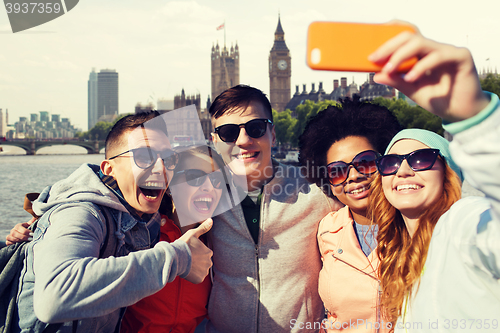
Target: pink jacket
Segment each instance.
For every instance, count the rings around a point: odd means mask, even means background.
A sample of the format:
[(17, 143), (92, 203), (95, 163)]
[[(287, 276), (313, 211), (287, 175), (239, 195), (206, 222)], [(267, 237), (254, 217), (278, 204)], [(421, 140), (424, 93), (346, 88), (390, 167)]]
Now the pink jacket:
[(380, 319), (380, 312), (378, 308), (379, 300), (379, 282), (377, 278), (377, 271), (379, 260), (374, 250), (367, 258), (362, 250), (355, 233), (353, 225), (353, 220), (348, 207), (344, 207), (338, 211), (330, 213), (320, 222), (318, 232), (318, 243), (323, 263), (319, 278), (319, 293), (323, 301), (328, 318), (323, 323), (324, 331), (333, 332), (337, 330), (350, 331), (358, 333), (369, 332), (389, 332), (390, 324)]

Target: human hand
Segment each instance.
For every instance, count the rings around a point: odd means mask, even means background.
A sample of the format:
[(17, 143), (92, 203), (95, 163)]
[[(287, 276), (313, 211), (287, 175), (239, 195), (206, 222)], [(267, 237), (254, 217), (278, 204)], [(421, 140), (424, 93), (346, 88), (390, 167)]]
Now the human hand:
[(185, 234), (180, 237), (180, 239), (186, 242), (190, 249), (192, 261), (190, 273), (184, 278), (193, 283), (201, 283), (209, 273), (209, 270), (212, 265), (211, 259), (213, 252), (201, 241), (198, 238), (210, 230), (213, 224), (211, 217), (202, 223), (201, 225), (194, 229), (188, 230)]
[[(374, 80), (379, 83), (391, 86), (399, 90), (422, 107), (448, 121), (460, 121), (474, 116), (488, 105), (489, 99), (482, 91), (471, 53), (467, 49), (441, 43), (425, 38), (416, 29), (417, 33), (404, 32), (386, 42), (369, 57), (370, 61), (381, 64), (385, 64), (381, 71), (375, 75)], [(416, 56), (419, 60), (408, 73), (403, 76), (396, 71), (399, 65), (406, 60)]]
[(21, 223), (17, 224), (13, 229), (12, 228), (10, 234), (6, 236), (6, 245), (11, 245), (20, 242), (27, 241), (31, 241), (33, 235), (32, 231), (27, 228), (36, 220), (33, 216), (32, 218), (29, 222)]

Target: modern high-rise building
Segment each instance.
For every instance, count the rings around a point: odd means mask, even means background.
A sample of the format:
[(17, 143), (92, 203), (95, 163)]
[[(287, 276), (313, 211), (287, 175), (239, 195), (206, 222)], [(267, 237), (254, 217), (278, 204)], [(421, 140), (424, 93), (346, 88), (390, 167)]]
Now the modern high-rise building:
[(90, 130), (97, 122), (98, 117), (97, 114), (97, 73), (95, 72), (95, 68), (93, 68), (89, 76), (88, 85), (88, 129)]
[(239, 49), (237, 43), (234, 48), (232, 45), (229, 51), (225, 46), (220, 49), (218, 44), (214, 47), (212, 45), (211, 56), (211, 95), (212, 101), (221, 93), (227, 89), (240, 83), (239, 70)]
[(281, 25), (280, 18), (278, 18), (278, 24), (275, 33), (274, 43), (269, 55), (269, 67), (270, 89), (270, 102), (273, 109), (279, 112), (285, 110), (285, 107), (290, 100), (291, 90), (291, 58), (289, 50), (285, 42), (284, 33)]
[(50, 121), (49, 116), (49, 112), (47, 111), (40, 111), (40, 121), (42, 122), (46, 122)]
[(115, 70), (111, 69), (102, 69), (97, 75), (97, 121), (107, 121), (111, 122), (116, 118), (119, 112), (118, 103), (118, 74)]

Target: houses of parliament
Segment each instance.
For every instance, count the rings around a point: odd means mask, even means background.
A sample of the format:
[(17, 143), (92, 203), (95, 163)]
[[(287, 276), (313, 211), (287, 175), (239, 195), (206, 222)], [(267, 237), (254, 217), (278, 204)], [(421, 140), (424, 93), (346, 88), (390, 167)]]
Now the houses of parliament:
[[(295, 93), (291, 97), (291, 84), (292, 66), (291, 55), (285, 41), (285, 33), (279, 16), (274, 35), (274, 42), (268, 56), (269, 64), (269, 97), (272, 108), (279, 112), (289, 109), (294, 117), (296, 107), (302, 104), (307, 100), (318, 102), (325, 100), (339, 100), (346, 97), (351, 97), (355, 94), (360, 95), (361, 100), (371, 100), (380, 96), (387, 98), (395, 97), (395, 92), (393, 88), (375, 83), (373, 79), (373, 73), (369, 75), (369, 79), (359, 87), (353, 82), (349, 85), (346, 77), (341, 77), (339, 85), (339, 80), (333, 80), (333, 90), (330, 94), (323, 89), (323, 83), (319, 81), (318, 90), (315, 89), (315, 83), (311, 83), (311, 90), (307, 91), (307, 85), (303, 83), (303, 89), (299, 92), (299, 86), (295, 86)], [(218, 43), (212, 46), (210, 55), (211, 59), (211, 92), (202, 110), (200, 94), (192, 95), (187, 95), (183, 88), (180, 95), (174, 97), (173, 105), (162, 108), (158, 102), (158, 111), (164, 111), (176, 109), (189, 105), (195, 104), (204, 134), (207, 139), (213, 130), (208, 110), (213, 100), (223, 91), (240, 83), (240, 56), (239, 47), (237, 43), (229, 48), (224, 45), (220, 47)], [(135, 112), (139, 112), (143, 109), (139, 104)]]
[[(315, 89), (315, 83), (311, 84), (311, 90), (307, 92), (307, 86), (303, 83), (303, 89), (299, 92), (299, 85), (295, 87), (295, 94), (291, 97), (291, 82), (292, 68), (291, 55), (285, 41), (285, 33), (279, 16), (274, 36), (274, 42), (268, 56), (269, 64), (269, 97), (272, 108), (279, 112), (289, 109), (293, 112), (298, 105), (302, 104), (307, 100), (318, 102), (324, 100), (338, 100), (358, 94), (361, 100), (372, 100), (377, 97), (391, 98), (395, 96), (395, 92), (393, 88), (375, 83), (373, 79), (373, 73), (369, 74), (368, 80), (359, 87), (353, 82), (349, 85), (346, 77), (342, 77), (339, 85), (339, 80), (333, 80), (333, 92), (327, 93), (323, 88), (323, 83), (319, 81), (318, 90)], [(229, 88), (240, 83), (240, 57), (238, 44), (228, 50), (225, 45), (221, 47), (217, 44), (211, 49), (211, 100), (213, 101), (220, 93)], [(207, 101), (207, 107), (211, 104)]]

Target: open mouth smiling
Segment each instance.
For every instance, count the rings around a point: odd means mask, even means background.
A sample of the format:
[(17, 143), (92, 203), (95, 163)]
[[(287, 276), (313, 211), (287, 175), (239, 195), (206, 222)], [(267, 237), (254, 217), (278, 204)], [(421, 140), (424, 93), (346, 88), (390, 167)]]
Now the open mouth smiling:
[(404, 191), (417, 190), (422, 188), (422, 186), (415, 184), (403, 184), (401, 185), (397, 185), (396, 187), (396, 191)]
[(196, 208), (201, 211), (206, 211), (206, 212), (210, 211), (211, 208), (213, 203), (213, 197), (203, 196), (202, 197), (198, 197), (193, 200), (193, 203)]
[(154, 182), (150, 181), (143, 184), (139, 187), (140, 192), (147, 198), (145, 199), (153, 201), (156, 200), (160, 196), (162, 192), (165, 188), (166, 187), (164, 182)]

